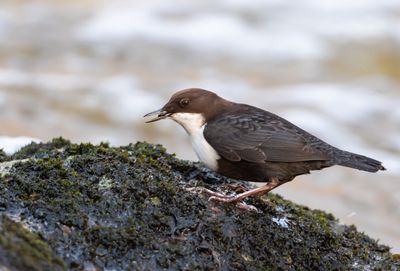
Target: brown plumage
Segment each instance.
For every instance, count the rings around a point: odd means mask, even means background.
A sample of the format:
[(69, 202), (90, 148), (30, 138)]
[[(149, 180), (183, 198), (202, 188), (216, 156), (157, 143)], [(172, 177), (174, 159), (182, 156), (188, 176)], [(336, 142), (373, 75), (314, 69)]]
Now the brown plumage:
[(209, 91), (198, 89), (187, 89), (175, 93), (163, 108), (146, 115), (158, 115), (150, 122), (166, 118), (171, 118), (183, 126), (190, 136), (194, 147), (201, 161), (224, 176), (254, 182), (267, 182), (265, 186), (231, 197), (209, 191), (215, 200), (226, 202), (237, 202), (250, 195), (261, 195), (286, 182), (290, 181), (297, 176), (335, 165), (339, 165), (370, 172), (385, 170), (381, 162), (365, 156), (341, 150), (330, 145), (277, 115), (249, 105), (234, 103), (226, 100)]

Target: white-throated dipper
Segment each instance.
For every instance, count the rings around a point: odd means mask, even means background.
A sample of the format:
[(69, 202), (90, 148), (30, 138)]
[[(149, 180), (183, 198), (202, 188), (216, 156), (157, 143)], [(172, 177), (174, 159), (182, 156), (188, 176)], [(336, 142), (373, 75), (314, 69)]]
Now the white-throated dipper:
[(283, 184), (292, 180), (298, 175), (307, 174), (312, 170), (317, 170), (336, 165), (343, 166), (370, 172), (385, 170), (381, 162), (361, 155), (341, 150), (328, 144), (286, 120), (276, 115), (253, 106), (231, 102), (220, 97), (214, 93), (203, 89), (193, 88), (182, 90), (174, 94), (166, 104), (159, 110), (146, 114), (145, 117), (157, 115), (147, 123), (168, 118), (172, 119), (181, 125), (189, 135), (193, 147), (201, 162), (211, 169), (227, 177), (254, 182), (265, 182), (265, 185), (234, 196), (229, 196), (207, 190), (214, 200), (231, 203), (237, 203), (249, 196), (260, 196)]

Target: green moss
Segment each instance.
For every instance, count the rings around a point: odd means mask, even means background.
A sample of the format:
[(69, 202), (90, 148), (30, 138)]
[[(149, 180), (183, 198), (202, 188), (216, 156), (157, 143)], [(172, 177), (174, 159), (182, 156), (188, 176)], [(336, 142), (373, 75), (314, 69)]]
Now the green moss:
[(388, 248), (377, 243), (351, 226), (340, 225), (332, 215), (292, 203), (275, 194), (268, 194), (269, 205), (259, 199), (249, 199), (248, 203), (255, 205), (261, 213), (240, 211), (235, 206), (212, 204), (206, 197), (186, 191), (186, 187), (201, 186), (216, 190), (226, 183), (238, 183), (190, 162), (178, 160), (161, 146), (140, 142), (119, 148), (111, 147), (105, 142), (97, 146), (90, 144), (73, 144), (59, 137), (50, 143), (32, 144), (15, 154), (13, 158), (32, 158), (13, 165), (13, 170), (7, 177), (7, 181), (0, 182), (0, 206), (5, 213), (23, 209), (19, 219), (23, 221), (34, 221), (40, 225), (38, 229), (52, 249), (63, 258), (70, 270), (80, 270), (90, 262), (94, 267), (123, 270), (234, 270), (338, 270), (374, 268), (385, 270), (396, 270), (400, 265), (399, 259), (391, 255)]
[(56, 138), (51, 141), (50, 144), (40, 143), (36, 143), (32, 142), (32, 143), (22, 148), (12, 156), (12, 159), (16, 160), (20, 159), (31, 158), (45, 158), (52, 157), (56, 154), (60, 152), (64, 147), (69, 146), (71, 145), (70, 141), (64, 139), (60, 137), (61, 138)]
[(395, 260), (400, 261), (400, 254), (394, 254), (393, 256), (392, 254), (392, 259)]
[(14, 222), (5, 216), (1, 217), (0, 236), (0, 265), (12, 270), (66, 270), (66, 267), (63, 261), (53, 253), (52, 249), (36, 235), (26, 230), (19, 224)]
[(3, 150), (4, 149), (0, 149), (0, 163), (6, 161), (8, 161), (10, 159)]

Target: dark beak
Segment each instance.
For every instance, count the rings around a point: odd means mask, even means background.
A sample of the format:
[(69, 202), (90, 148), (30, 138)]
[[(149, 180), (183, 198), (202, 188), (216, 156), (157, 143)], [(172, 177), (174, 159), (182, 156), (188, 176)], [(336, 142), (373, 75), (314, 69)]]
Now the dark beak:
[(146, 115), (143, 116), (146, 117), (157, 115), (156, 117), (150, 120), (146, 121), (146, 123), (149, 123), (154, 122), (159, 120), (164, 119), (170, 116), (170, 113), (169, 113), (163, 109), (159, 109), (159, 110), (154, 111), (146, 114)]

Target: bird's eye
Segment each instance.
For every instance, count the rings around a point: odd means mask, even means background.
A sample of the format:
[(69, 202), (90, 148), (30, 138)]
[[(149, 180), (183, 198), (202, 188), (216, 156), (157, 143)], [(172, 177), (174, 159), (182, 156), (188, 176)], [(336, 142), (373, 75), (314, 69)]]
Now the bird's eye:
[(181, 107), (184, 107), (188, 105), (189, 103), (189, 99), (188, 98), (184, 98), (179, 101), (181, 102), (179, 102)]

